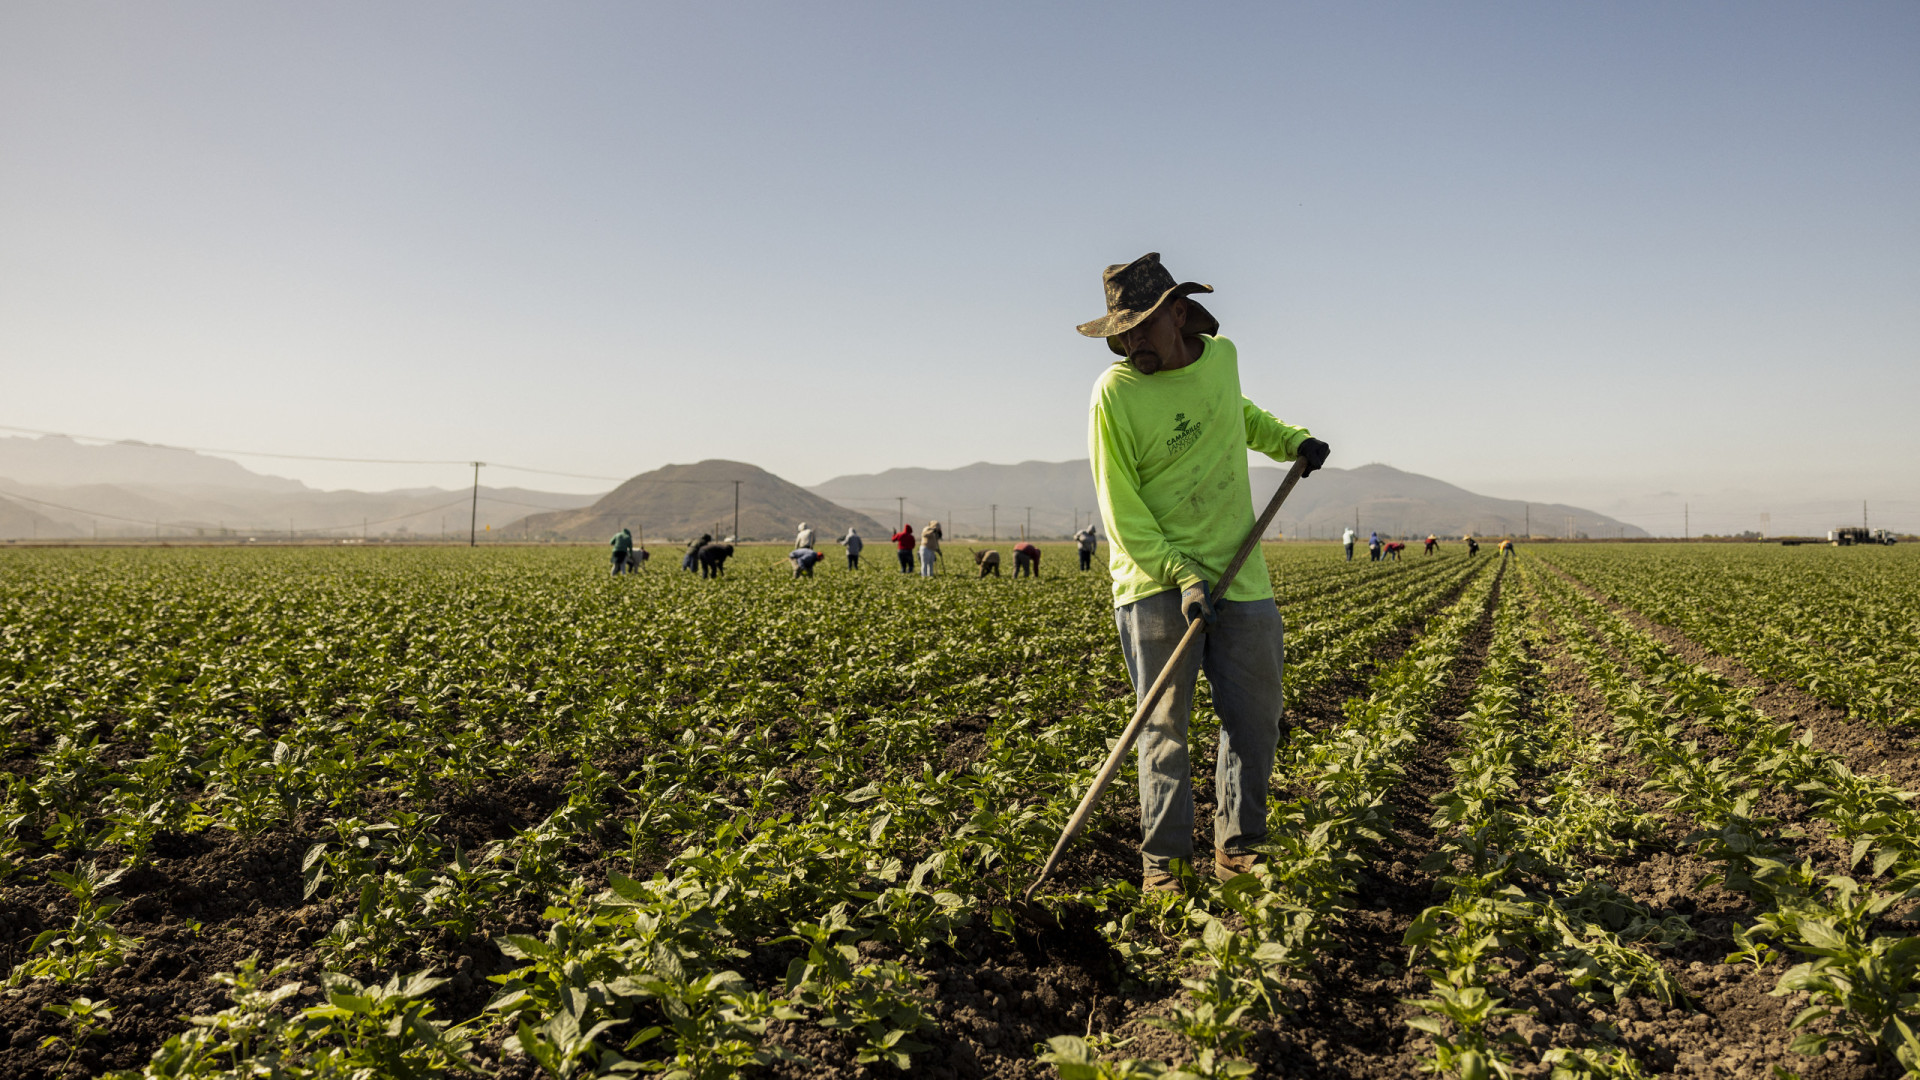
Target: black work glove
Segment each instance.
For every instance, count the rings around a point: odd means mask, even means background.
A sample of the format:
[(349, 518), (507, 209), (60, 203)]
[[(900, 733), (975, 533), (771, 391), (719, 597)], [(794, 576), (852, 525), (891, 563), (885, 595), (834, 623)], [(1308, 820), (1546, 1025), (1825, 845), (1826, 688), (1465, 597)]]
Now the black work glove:
[(1307, 463), (1301, 474), (1303, 478), (1310, 475), (1319, 468), (1323, 467), (1331, 450), (1327, 443), (1316, 438), (1309, 437), (1301, 443), (1296, 452), (1296, 457)]
[(1198, 619), (1211, 626), (1215, 621), (1216, 613), (1209, 596), (1209, 584), (1203, 580), (1183, 589), (1181, 596), (1181, 609), (1189, 624)]

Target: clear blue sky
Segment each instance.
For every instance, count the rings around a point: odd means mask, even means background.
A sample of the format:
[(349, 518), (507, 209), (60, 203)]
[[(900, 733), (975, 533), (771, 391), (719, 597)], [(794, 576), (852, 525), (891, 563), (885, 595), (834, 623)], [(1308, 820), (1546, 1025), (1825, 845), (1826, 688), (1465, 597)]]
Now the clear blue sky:
[[(1101, 313), (1100, 268), (1158, 249), (1175, 273), (1217, 286), (1210, 305), (1240, 347), (1248, 395), (1334, 444), (1336, 465), (1383, 461), (1497, 495), (1583, 503), (1667, 532), (1691, 499), (1695, 529), (1751, 527), (1758, 511), (1872, 500), (1920, 525), (1920, 4), (1011, 5), (15, 3), (0, 13), (0, 423), (189, 444), (373, 457), (484, 458), (615, 476), (712, 456), (749, 460), (802, 483), (889, 467), (1082, 457), (1086, 393), (1108, 354), (1071, 328)], [(459, 485), (462, 470), (253, 463), (326, 486)], [(553, 488), (606, 486), (500, 475)]]

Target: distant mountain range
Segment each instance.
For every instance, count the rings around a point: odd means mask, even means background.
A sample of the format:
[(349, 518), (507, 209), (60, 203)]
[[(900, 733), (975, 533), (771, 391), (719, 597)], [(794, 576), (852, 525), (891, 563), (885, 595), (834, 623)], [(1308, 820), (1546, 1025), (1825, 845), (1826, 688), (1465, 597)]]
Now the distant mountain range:
[(1096, 501), (1087, 460), (1063, 462), (1028, 461), (1009, 465), (979, 463), (955, 469), (896, 468), (879, 473), (838, 477), (810, 488), (813, 493), (893, 522), (904, 512), (906, 519), (919, 526), (931, 519), (941, 520), (946, 536), (1019, 537), (1031, 518), (1030, 534), (1037, 537), (1068, 537), (1079, 527), (1095, 517)]
[[(1097, 514), (1087, 461), (978, 464), (947, 470), (907, 468), (839, 477), (806, 489), (750, 464), (715, 460), (660, 468), (633, 478), (603, 496), (480, 487), (477, 526), (497, 537), (602, 540), (624, 524), (651, 538), (680, 541), (707, 531), (720, 536), (735, 530), (735, 480), (740, 480), (738, 532), (745, 539), (788, 540), (803, 520), (824, 540), (852, 526), (883, 542), (901, 516), (919, 526), (939, 518), (949, 537), (1066, 537)], [(257, 473), (225, 458), (138, 443), (91, 445), (52, 436), (0, 439), (0, 539), (87, 537), (186, 538), (223, 535), (464, 536), (473, 507), (471, 489), (417, 488), (382, 492), (320, 491), (298, 481)], [(1282, 511), (1277, 530), (1288, 536), (1333, 537), (1347, 525), (1404, 537), (1443, 534), (1645, 537), (1640, 528), (1580, 507), (1491, 498), (1421, 475), (1374, 463), (1351, 469), (1327, 468), (1299, 484)], [(1257, 466), (1249, 470), (1254, 502), (1262, 506), (1285, 474), (1280, 467)]]
[(137, 443), (90, 445), (52, 436), (38, 438), (0, 438), (0, 539), (61, 538), (185, 538), (243, 535), (346, 535), (465, 536), (470, 525), (496, 531), (534, 510), (575, 508), (593, 502), (597, 496), (547, 492), (514, 487), (480, 487), (476, 515), (472, 489), (412, 488), (382, 492), (322, 491), (295, 480), (255, 473), (228, 459)]
[(0, 477), (19, 484), (45, 488), (105, 485), (156, 486), (174, 488), (215, 488), (280, 493), (312, 491), (301, 481), (256, 473), (231, 460), (190, 451), (130, 441), (100, 445), (83, 443), (58, 435), (34, 438), (22, 437), (0, 438)]
[(839, 505), (750, 464), (721, 460), (709, 460), (689, 465), (669, 465), (633, 478), (589, 506), (570, 511), (532, 515), (507, 527), (508, 535), (524, 534), (533, 538), (605, 539), (622, 527), (632, 528), (643, 542), (649, 537), (679, 541), (706, 533), (716, 537), (735, 535), (743, 539), (779, 540), (793, 537), (803, 522), (815, 530), (819, 544), (843, 535), (849, 527), (858, 528), (869, 542), (884, 541), (891, 532), (871, 517)]
[[(1377, 463), (1350, 469), (1326, 468), (1299, 482), (1281, 511), (1278, 526), (1289, 535), (1333, 538), (1345, 527), (1395, 536), (1525, 535), (1576, 538), (1643, 538), (1649, 535), (1641, 528), (1590, 510), (1556, 503), (1535, 503), (1480, 495), (1440, 480)], [(1254, 504), (1262, 508), (1286, 476), (1285, 468), (1257, 467), (1249, 471)]]
[[(1358, 520), (1360, 530), (1405, 535), (1526, 534), (1554, 536), (1645, 537), (1643, 529), (1589, 510), (1558, 504), (1535, 504), (1483, 496), (1436, 479), (1375, 463), (1351, 469), (1324, 468), (1298, 485), (1281, 512), (1278, 530), (1288, 536), (1332, 537)], [(1088, 461), (1024, 462), (1014, 465), (976, 464), (952, 470), (901, 468), (880, 473), (837, 477), (810, 489), (841, 504), (884, 512), (896, 508), (903, 497), (909, 521), (941, 518), (949, 535), (1018, 537), (1024, 527), (1035, 537), (1063, 537), (1091, 519), (1096, 503)], [(1255, 506), (1262, 508), (1285, 476), (1284, 468), (1259, 466), (1249, 469)]]

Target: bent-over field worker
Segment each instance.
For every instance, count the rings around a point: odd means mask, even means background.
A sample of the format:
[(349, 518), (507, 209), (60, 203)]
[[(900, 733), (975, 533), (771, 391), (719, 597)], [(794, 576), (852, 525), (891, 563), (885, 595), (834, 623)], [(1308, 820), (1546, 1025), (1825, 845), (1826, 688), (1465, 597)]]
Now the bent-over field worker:
[(1111, 351), (1122, 357), (1097, 378), (1090, 405), (1089, 446), (1093, 477), (1108, 535), (1118, 635), (1136, 695), (1143, 696), (1175, 650), (1191, 620), (1207, 623), (1205, 641), (1150, 714), (1138, 741), (1144, 886), (1162, 890), (1179, 888), (1171, 863), (1192, 860), (1194, 828), (1188, 726), (1197, 674), (1205, 670), (1220, 723), (1214, 823), (1215, 874), (1225, 879), (1252, 867), (1254, 846), (1266, 838), (1268, 782), (1283, 721), (1283, 625), (1258, 545), (1217, 606), (1207, 595), (1255, 524), (1248, 476), (1247, 449), (1280, 461), (1304, 458), (1306, 474), (1323, 465), (1329, 448), (1303, 428), (1284, 424), (1243, 397), (1236, 350), (1209, 313), (1187, 297), (1211, 286), (1177, 282), (1152, 252), (1129, 264), (1109, 266), (1103, 275), (1108, 315), (1077, 327), (1082, 335), (1105, 338)]
[(700, 550), (712, 541), (711, 534), (702, 533), (700, 537), (688, 543), (683, 560), (682, 569), (696, 572), (700, 570)]
[(717, 578), (724, 573), (725, 563), (734, 554), (734, 546), (730, 543), (706, 543), (697, 550), (696, 555), (702, 578)]
[(1039, 573), (1040, 549), (1029, 542), (1022, 541), (1013, 545), (1015, 564), (1015, 577), (1033, 576), (1037, 577)]
[(980, 577), (984, 578), (990, 574), (996, 578), (1000, 577), (1000, 553), (996, 550), (990, 550), (983, 552), (974, 549), (972, 553), (975, 562), (980, 571)]

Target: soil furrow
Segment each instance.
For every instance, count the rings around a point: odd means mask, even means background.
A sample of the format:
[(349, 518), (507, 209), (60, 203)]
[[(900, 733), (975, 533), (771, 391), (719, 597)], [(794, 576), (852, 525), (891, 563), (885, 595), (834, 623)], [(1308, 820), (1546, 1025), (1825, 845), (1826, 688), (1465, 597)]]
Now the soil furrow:
[(1547, 627), (1555, 648), (1542, 660), (1552, 692), (1565, 694), (1576, 703), (1576, 723), (1607, 746), (1606, 790), (1655, 814), (1665, 823), (1660, 838), (1630, 855), (1607, 861), (1607, 880), (1658, 918), (1685, 916), (1697, 937), (1652, 953), (1689, 994), (1689, 1000), (1669, 1008), (1645, 997), (1606, 1003), (1587, 1001), (1542, 965), (1510, 985), (1516, 1002), (1560, 1037), (1617, 1038), (1644, 1063), (1672, 1076), (1760, 1080), (1778, 1063), (1808, 1080), (1848, 1080), (1883, 1075), (1856, 1052), (1835, 1050), (1815, 1059), (1791, 1053), (1788, 1025), (1801, 1006), (1804, 994), (1782, 999), (1771, 993), (1789, 964), (1779, 957), (1762, 967), (1724, 962), (1734, 949), (1733, 928), (1751, 923), (1756, 909), (1746, 895), (1700, 881), (1718, 868), (1693, 854), (1682, 841), (1693, 825), (1666, 812), (1658, 795), (1640, 789), (1645, 767), (1634, 754), (1617, 746), (1612, 713), (1572, 656), (1556, 628)]
[(1739, 686), (1754, 690), (1754, 706), (1777, 720), (1793, 722), (1799, 731), (1810, 734), (1815, 746), (1840, 758), (1857, 773), (1879, 775), (1906, 791), (1920, 791), (1920, 732), (1874, 725), (1850, 718), (1844, 709), (1817, 698), (1791, 682), (1764, 678), (1748, 670), (1736, 659), (1710, 649), (1674, 627), (1654, 621), (1630, 606), (1620, 603), (1557, 566), (1546, 565), (1584, 595), (1597, 602), (1651, 636), (1687, 662), (1703, 667)]
[[(1143, 994), (1122, 987), (1122, 963), (1098, 929), (1108, 918), (1084, 907), (1070, 907), (1055, 924), (1024, 909), (1015, 909), (1022, 921), (1012, 938), (977, 926), (968, 929), (950, 962), (934, 972), (932, 1009), (941, 1029), (918, 1036), (934, 1048), (915, 1058), (917, 1074), (938, 1078), (1052, 1076), (1052, 1068), (1036, 1063), (1033, 1048), (1053, 1035), (1124, 1030), (1138, 1040), (1125, 1051), (1131, 1056), (1179, 1055), (1185, 1046), (1167, 1033), (1137, 1025), (1139, 1014), (1170, 995)], [(1333, 976), (1341, 988), (1321, 995), (1321, 1015), (1310, 1022), (1317, 1030), (1303, 1041), (1286, 1033), (1311, 1017), (1257, 1030), (1253, 1044), (1287, 1063), (1284, 1075), (1314, 1075), (1300, 1070), (1317, 1054), (1315, 1043), (1340, 1044), (1357, 1054), (1384, 1030), (1401, 1039), (1397, 987), (1344, 963)], [(1117, 783), (1096, 823), (1071, 847), (1053, 881), (1063, 887), (1091, 888), (1103, 881), (1138, 879), (1139, 809), (1133, 787)], [(1419, 625), (1409, 625), (1392, 635), (1367, 666), (1341, 674), (1287, 704), (1291, 724), (1318, 731), (1342, 721), (1341, 703), (1365, 691), (1373, 672), (1398, 660), (1419, 636)], [(1211, 753), (1194, 752), (1195, 852), (1210, 852), (1214, 765)], [(1406, 924), (1425, 904), (1411, 893), (1399, 902), (1398, 925), (1361, 935), (1378, 961), (1394, 956)], [(1424, 829), (1429, 794), (1397, 796), (1396, 819)], [(813, 1028), (794, 1028), (795, 1048), (834, 1060)], [(1491, 624), (1476, 630), (1466, 649), (1477, 672)], [(1422, 855), (1396, 856), (1398, 869), (1389, 873), (1387, 890), (1395, 873), (1406, 877), (1405, 888), (1417, 890), (1410, 868)], [(1199, 720), (1205, 700), (1196, 702), (1195, 747), (1215, 737), (1212, 723)], [(1444, 751), (1410, 767), (1410, 777), (1423, 770), (1444, 772)], [(1464, 580), (1436, 601), (1428, 615), (1453, 604), (1468, 585)], [(1372, 985), (1371, 995), (1348, 1001), (1346, 987)], [(1362, 920), (1377, 919), (1364, 899), (1355, 909)], [(1399, 1074), (1333, 1072), (1330, 1076)], [(786, 1076), (819, 1075), (802, 1068)]]
[[(1361, 877), (1335, 936), (1338, 946), (1318, 965), (1295, 1014), (1257, 1028), (1255, 1061), (1264, 1074), (1350, 1080), (1412, 1076), (1419, 1072), (1401, 999), (1419, 988), (1421, 977), (1404, 969), (1406, 954), (1401, 942), (1408, 927), (1435, 898), (1436, 879), (1417, 865), (1438, 846), (1431, 824), (1433, 798), (1453, 784), (1446, 760), (1456, 744), (1458, 726), (1453, 719), (1467, 708), (1492, 639), (1493, 613), (1502, 583), (1497, 579), (1479, 618), (1464, 638), (1448, 685), (1431, 711), (1422, 743), (1405, 765), (1405, 776), (1387, 793), (1397, 833), (1373, 872)], [(1469, 584), (1465, 581), (1445, 602), (1450, 605)]]

